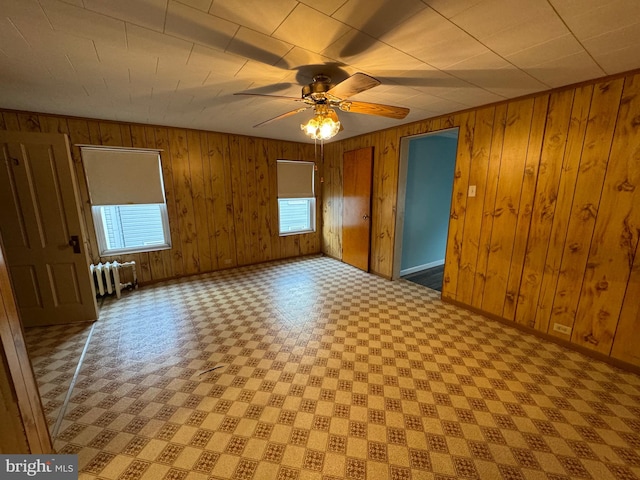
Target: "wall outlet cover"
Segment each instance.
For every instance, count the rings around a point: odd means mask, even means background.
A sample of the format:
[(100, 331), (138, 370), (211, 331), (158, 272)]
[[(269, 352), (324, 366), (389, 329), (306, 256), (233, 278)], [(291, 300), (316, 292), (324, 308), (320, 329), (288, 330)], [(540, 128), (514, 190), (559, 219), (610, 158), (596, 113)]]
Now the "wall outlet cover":
[(561, 333), (569, 335), (571, 334), (572, 328), (558, 323), (554, 323), (553, 330), (558, 332)]

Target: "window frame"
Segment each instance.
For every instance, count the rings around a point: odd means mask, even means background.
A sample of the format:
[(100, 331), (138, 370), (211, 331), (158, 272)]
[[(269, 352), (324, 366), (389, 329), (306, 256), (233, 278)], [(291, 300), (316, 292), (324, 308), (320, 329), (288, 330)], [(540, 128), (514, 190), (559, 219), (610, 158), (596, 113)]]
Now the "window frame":
[[(90, 210), (97, 242), (96, 246), (100, 256), (112, 256), (148, 252), (171, 249), (172, 245), (162, 167), (162, 150), (150, 148), (117, 147), (98, 145), (76, 144), (80, 149), (91, 209)], [(155, 205), (159, 207), (163, 238), (163, 243), (121, 248), (109, 248), (107, 240), (108, 236), (107, 225), (102, 209), (112, 207), (124, 208), (144, 205)], [(146, 240), (143, 235), (138, 240)], [(140, 232), (129, 232), (135, 235)]]
[[(300, 160), (277, 159), (277, 211), (278, 233), (281, 237), (293, 235), (297, 235), (313, 233), (317, 232), (317, 201), (315, 192), (316, 170), (316, 165), (314, 161)], [(281, 227), (281, 201), (299, 201), (304, 200), (309, 202), (308, 215), (310, 227), (308, 229), (282, 232)], [(298, 169), (304, 166), (310, 168), (311, 178), (306, 177), (298, 172), (284, 169), (288, 165), (294, 166)], [(281, 184), (280, 174), (285, 175), (282, 179), (283, 183)]]
[[(286, 236), (312, 233), (316, 232), (316, 197), (301, 197), (299, 198), (277, 198), (278, 206), (278, 226), (279, 236)], [(299, 201), (301, 200), (309, 201), (309, 223), (310, 227), (309, 229), (289, 231), (283, 232), (281, 229), (281, 224), (280, 220), (281, 214), (281, 210), (280, 201)]]
[(158, 205), (160, 209), (161, 218), (164, 237), (165, 242), (161, 244), (156, 244), (145, 246), (111, 249), (107, 246), (104, 216), (103, 217), (101, 208), (106, 207), (126, 207), (135, 205), (136, 204), (126, 205), (91, 205), (91, 211), (98, 245), (97, 245), (100, 256), (111, 256), (125, 254), (143, 253), (148, 252), (166, 250), (171, 249), (172, 246), (167, 207), (166, 202), (161, 204), (150, 204), (153, 205)]

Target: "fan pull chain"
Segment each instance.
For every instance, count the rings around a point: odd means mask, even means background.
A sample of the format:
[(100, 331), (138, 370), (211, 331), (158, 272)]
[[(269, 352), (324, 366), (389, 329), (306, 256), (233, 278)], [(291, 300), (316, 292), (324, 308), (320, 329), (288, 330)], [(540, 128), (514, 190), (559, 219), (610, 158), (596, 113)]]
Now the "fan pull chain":
[(318, 139), (314, 138), (314, 158), (317, 164), (318, 159), (317, 150), (317, 140)]

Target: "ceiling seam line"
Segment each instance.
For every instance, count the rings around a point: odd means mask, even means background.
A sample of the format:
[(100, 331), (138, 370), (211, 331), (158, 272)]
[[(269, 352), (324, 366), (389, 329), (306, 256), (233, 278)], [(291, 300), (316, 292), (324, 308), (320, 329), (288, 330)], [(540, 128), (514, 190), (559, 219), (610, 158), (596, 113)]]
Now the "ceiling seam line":
[(606, 76), (607, 72), (600, 64), (591, 54), (583, 44), (577, 37), (573, 31), (568, 25), (550, 1), (551, 0), (547, 0), (547, 2), (552, 10), (553, 10), (557, 17), (567, 29), (573, 37), (583, 50)]

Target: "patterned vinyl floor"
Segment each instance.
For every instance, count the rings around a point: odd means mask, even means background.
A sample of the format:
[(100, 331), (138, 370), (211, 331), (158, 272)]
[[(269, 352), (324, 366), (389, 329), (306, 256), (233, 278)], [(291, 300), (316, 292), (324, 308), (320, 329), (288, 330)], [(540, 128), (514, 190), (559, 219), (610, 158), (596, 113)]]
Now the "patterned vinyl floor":
[[(78, 453), (82, 479), (233, 479), (328, 480), (509, 479), (636, 479), (640, 477), (640, 378), (440, 301), (438, 293), (407, 281), (391, 282), (320, 256), (237, 269), (149, 286), (105, 302), (95, 326), (28, 328), (27, 339), (58, 453)], [(90, 339), (79, 373), (73, 376), (88, 335)], [(66, 410), (61, 408), (73, 383)]]

